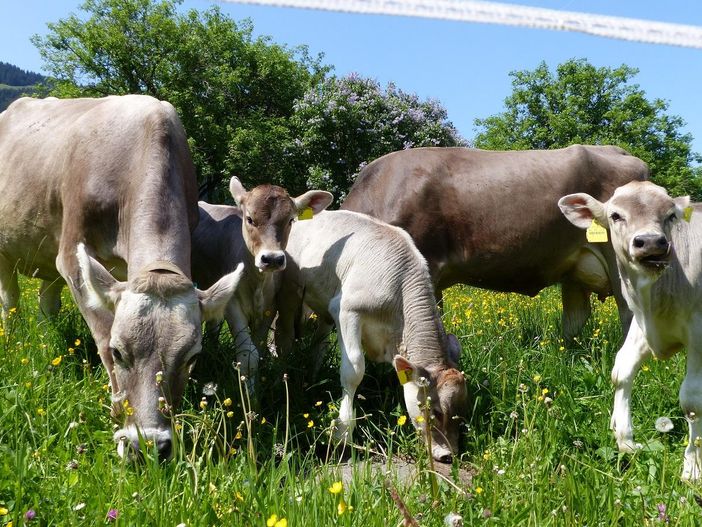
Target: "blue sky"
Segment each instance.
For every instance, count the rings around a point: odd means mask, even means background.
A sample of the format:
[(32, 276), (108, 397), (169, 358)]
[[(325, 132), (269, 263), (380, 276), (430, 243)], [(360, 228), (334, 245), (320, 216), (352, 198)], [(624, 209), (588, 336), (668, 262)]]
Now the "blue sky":
[[(622, 41), (580, 34), (503, 26), (400, 17), (362, 15), (236, 4), (203, 0), (185, 0), (182, 8), (204, 10), (215, 4), (234, 19), (251, 18), (257, 35), (269, 35), (275, 43), (291, 45), (307, 44), (312, 53), (324, 53), (324, 63), (333, 65), (338, 76), (353, 72), (376, 79), (383, 84), (393, 80), (403, 90), (438, 99), (447, 109), (449, 117), (464, 137), (470, 140), (475, 134), (474, 120), (501, 112), (505, 98), (511, 93), (510, 71), (533, 69), (543, 60), (551, 67), (572, 58), (585, 58), (598, 67), (616, 67), (624, 63), (640, 70), (634, 81), (642, 87), (649, 98), (660, 98), (669, 102), (669, 112), (682, 117), (687, 124), (683, 130), (692, 134), (694, 151), (702, 151), (702, 50)], [(42, 71), (41, 59), (29, 39), (32, 34), (46, 32), (46, 23), (59, 20), (72, 12), (78, 13), (83, 0), (25, 0), (18, 2), (3, 0), (0, 22), (0, 60), (34, 71)], [(702, 5), (699, 0), (642, 1), (638, 0), (520, 0), (513, 3), (557, 9), (697, 25), (702, 26)]]

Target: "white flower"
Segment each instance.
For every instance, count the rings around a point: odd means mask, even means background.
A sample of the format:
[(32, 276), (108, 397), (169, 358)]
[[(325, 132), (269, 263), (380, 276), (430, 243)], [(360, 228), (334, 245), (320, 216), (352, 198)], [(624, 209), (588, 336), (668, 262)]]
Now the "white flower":
[(204, 385), (202, 389), (202, 393), (206, 396), (211, 396), (215, 395), (216, 392), (218, 387), (216, 383), (210, 382), (209, 382)]
[(659, 417), (655, 422), (655, 429), (662, 433), (666, 433), (671, 431), (674, 427), (674, 425), (670, 418), (666, 417)]
[(75, 511), (79, 511), (85, 508), (86, 506), (87, 505), (83, 502), (81, 502), (74, 506), (73, 509)]

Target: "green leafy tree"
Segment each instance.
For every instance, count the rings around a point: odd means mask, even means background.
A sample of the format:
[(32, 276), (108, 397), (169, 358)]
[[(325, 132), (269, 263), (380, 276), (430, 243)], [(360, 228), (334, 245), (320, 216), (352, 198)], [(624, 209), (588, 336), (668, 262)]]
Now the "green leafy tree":
[(322, 78), (328, 69), (320, 64), (320, 58), (310, 58), (305, 48), (289, 49), (272, 43), (266, 38), (252, 38), (252, 24), (248, 21), (237, 23), (214, 8), (203, 13), (193, 9), (181, 15), (177, 8), (181, 0), (88, 0), (80, 7), (86, 14), (82, 17), (73, 15), (50, 25), (47, 36), (35, 36), (33, 40), (54, 80), (53, 96), (66, 97), (137, 93), (147, 94), (173, 103), (183, 121), (198, 170), (202, 193), (212, 199), (223, 199), (229, 176), (236, 173), (248, 186), (270, 181), (282, 184), (301, 169), (298, 165), (283, 162), (287, 147), (293, 139), (289, 123), (295, 101)]
[(685, 124), (681, 118), (667, 113), (668, 104), (660, 99), (648, 100), (640, 86), (629, 82), (639, 71), (625, 65), (615, 68), (598, 68), (581, 59), (568, 61), (556, 67), (555, 76), (543, 62), (533, 71), (511, 72), (513, 92), (505, 101), (506, 111), (497, 115), (474, 121), (482, 129), (475, 138), (475, 147), (490, 149), (548, 149), (564, 147), (574, 143), (589, 144), (611, 144), (620, 146), (648, 163), (654, 181), (664, 186), (674, 195), (689, 194), (697, 200), (702, 199), (702, 183), (698, 169), (691, 167), (702, 158), (691, 150), (692, 135), (681, 133), (680, 129)]
[(393, 151), (419, 146), (457, 146), (465, 143), (448, 119), (446, 110), (435, 100), (420, 100), (417, 95), (404, 92), (391, 83), (384, 91), (377, 81), (353, 74), (342, 78), (330, 78), (310, 90), (296, 103), (293, 121), (298, 133), (295, 144), (308, 169), (307, 185), (328, 190), (341, 202), (361, 168), (368, 162)]

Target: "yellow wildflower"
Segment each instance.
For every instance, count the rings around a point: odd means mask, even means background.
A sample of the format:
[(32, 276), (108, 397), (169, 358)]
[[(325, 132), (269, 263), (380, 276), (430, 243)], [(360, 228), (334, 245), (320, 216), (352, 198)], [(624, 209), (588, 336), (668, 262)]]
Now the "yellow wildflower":
[(423, 423), (425, 420), (423, 416), (421, 415), (417, 417), (416, 420), (417, 423)]
[(202, 410), (205, 410), (207, 408), (208, 404), (207, 400), (204, 399), (200, 401), (199, 406)]
[(59, 366), (62, 360), (63, 356), (62, 355), (58, 355), (60, 356), (55, 357), (51, 362), (52, 365), (56, 367)]
[(339, 516), (344, 514), (346, 511), (351, 512), (353, 511), (353, 507), (346, 504), (346, 503), (342, 497), (337, 505), (337, 513)]
[(238, 430), (234, 438), (235, 439), (237, 440), (242, 438), (242, 434), (240, 430)]
[(0, 516), (4, 516), (8, 514), (9, 512), (9, 510), (8, 509), (4, 507), (0, 507)]
[(39, 416), (42, 417), (46, 415), (46, 411), (41, 407), (38, 407), (36, 411)]
[(226, 415), (228, 418), (232, 418), (234, 416), (234, 412), (232, 411), (228, 411)]
[(75, 346), (79, 346), (81, 344), (81, 340), (77, 338), (74, 343)]
[(280, 520), (276, 514), (272, 514), (268, 519), (266, 523), (267, 527), (287, 527), (288, 523), (286, 518), (280, 518)]
[(308, 417), (309, 419), (309, 413), (304, 413), (303, 416), (303, 418), (307, 419)]
[(266, 423), (267, 422), (265, 417), (264, 416), (261, 420), (261, 423), (262, 425)]
[(483, 488), (479, 486), (475, 488), (475, 493), (479, 495), (480, 494), (483, 492)]
[(226, 407), (228, 407), (232, 405), (232, 401), (231, 398), (227, 398), (223, 401), (223, 405)]
[(402, 415), (398, 417), (397, 422), (398, 426), (402, 426), (406, 423), (407, 417), (404, 415)]
[(314, 422), (313, 420), (309, 420), (307, 423), (307, 427), (310, 428), (312, 428), (314, 426)]
[(533, 376), (533, 380), (535, 383), (539, 383), (542, 379), (542, 376), (539, 374), (537, 374)]
[(332, 484), (332, 486), (328, 488), (329, 492), (335, 495), (340, 494), (343, 490), (343, 485), (342, 481), (337, 481)]
[(26, 365), (29, 364), (29, 359), (25, 357), (21, 359), (21, 363), (22, 365)]
[(318, 400), (315, 404), (316, 407), (318, 407), (322, 405), (324, 403), (321, 400), (319, 402)]

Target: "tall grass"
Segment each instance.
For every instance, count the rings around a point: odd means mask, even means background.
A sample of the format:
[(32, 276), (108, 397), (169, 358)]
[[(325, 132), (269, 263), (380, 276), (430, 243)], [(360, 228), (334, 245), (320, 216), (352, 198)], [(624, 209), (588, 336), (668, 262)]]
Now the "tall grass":
[[(567, 347), (560, 339), (558, 290), (548, 290), (534, 299), (456, 287), (446, 294), (444, 319), (448, 330), (457, 334), (464, 349), (461, 364), (469, 380), (472, 409), (465, 425), (461, 453), (447, 476), (439, 477), (436, 498), (432, 492), (432, 477), (424, 446), (401, 416), (405, 415), (398, 382), (389, 366), (370, 366), (358, 393), (356, 447), (350, 451), (353, 470), (341, 470), (339, 453), (330, 445), (330, 432), (340, 392), (337, 356), (330, 352), (318, 381), (306, 377), (312, 363), (303, 341), (290, 357), (268, 357), (263, 360), (258, 402), (252, 406), (242, 399), (231, 341), (223, 331), (218, 342), (207, 344), (178, 414), (174, 416), (175, 454), (170, 462), (160, 463), (149, 457), (141, 464), (127, 464), (117, 456), (112, 437), (107, 376), (97, 358), (89, 333), (69, 298), (59, 318), (51, 323), (37, 322), (36, 283), (23, 280), (22, 310), (11, 314), (0, 336), (0, 514), (0, 524), (28, 525), (231, 525), (254, 526), (399, 525), (404, 520), (398, 498), (421, 526), (442, 526), (449, 512), (461, 516), (465, 525), (656, 525), (699, 525), (698, 487), (679, 481), (687, 429), (676, 399), (684, 368), (682, 356), (669, 362), (650, 362), (637, 378), (632, 408), (638, 439), (645, 447), (634, 455), (618, 455), (608, 427), (612, 396), (609, 374), (621, 336), (613, 303), (597, 304), (595, 314), (577, 343)], [(668, 415), (676, 427), (666, 435), (655, 430), (654, 420)], [(415, 468), (408, 474), (400, 470), (408, 460)], [(36, 517), (24, 519), (30, 509)]]

